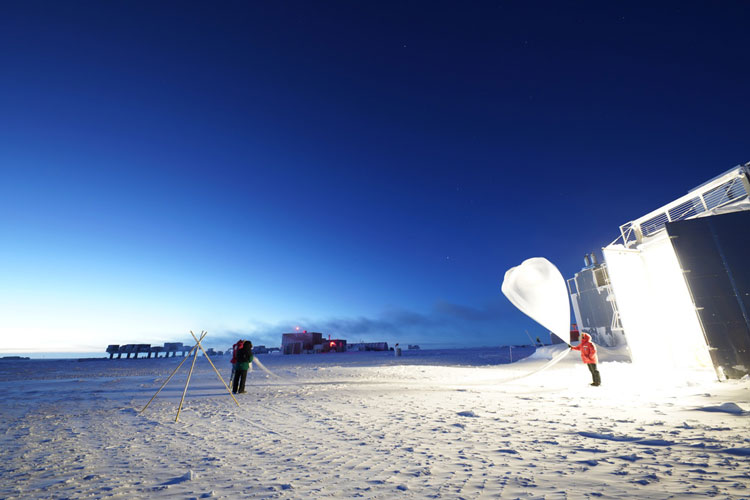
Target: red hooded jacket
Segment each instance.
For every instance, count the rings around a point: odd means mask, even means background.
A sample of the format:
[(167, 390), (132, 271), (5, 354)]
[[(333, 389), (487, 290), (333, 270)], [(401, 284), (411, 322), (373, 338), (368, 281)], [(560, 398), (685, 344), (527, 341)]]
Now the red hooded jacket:
[(243, 348), (244, 341), (243, 340), (239, 340), (238, 342), (233, 345), (233, 349), (232, 353), (231, 364), (235, 364), (237, 361), (237, 354), (238, 350)]
[(582, 333), (581, 338), (581, 343), (576, 346), (571, 346), (572, 350), (576, 350), (581, 352), (581, 356), (583, 363), (588, 364), (597, 364), (598, 362), (597, 352), (595, 344), (589, 339), (591, 339), (590, 335), (586, 333)]

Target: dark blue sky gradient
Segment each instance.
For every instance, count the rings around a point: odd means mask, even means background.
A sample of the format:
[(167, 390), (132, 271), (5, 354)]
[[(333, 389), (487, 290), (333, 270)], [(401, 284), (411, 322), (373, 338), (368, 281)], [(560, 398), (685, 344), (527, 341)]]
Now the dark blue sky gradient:
[(546, 256), (568, 277), (581, 268), (583, 255), (616, 239), (619, 225), (645, 214), (750, 157), (750, 31), (750, 6), (745, 2), (480, 2), (470, 3), (412, 2), (4, 2), (0, 8), (0, 258), (3, 337), (24, 338), (0, 349), (97, 348), (113, 343), (185, 340), (187, 329), (207, 329), (218, 343), (240, 335), (274, 346), (295, 325), (344, 338), (438, 345), (491, 345), (527, 341), (524, 328), (539, 336), (545, 331), (518, 311), (499, 292), (504, 271), (529, 257)]

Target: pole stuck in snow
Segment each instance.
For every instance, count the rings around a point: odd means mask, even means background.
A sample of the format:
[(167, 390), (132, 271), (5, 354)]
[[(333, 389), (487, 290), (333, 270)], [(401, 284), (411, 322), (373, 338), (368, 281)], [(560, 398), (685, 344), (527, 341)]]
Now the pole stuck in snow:
[(195, 334), (191, 330), (190, 332), (194, 339), (196, 339), (197, 345), (203, 353), (206, 359), (211, 365), (217, 375), (227, 390), (229, 394), (239, 407), (239, 404), (221, 375), (202, 346), (200, 340), (196, 338)]
[(206, 352), (203, 348), (201, 342), (206, 336), (208, 332), (202, 330), (199, 338), (191, 330), (190, 332), (197, 343), (191, 349), (188, 354), (180, 363), (161, 386), (139, 413), (143, 413), (146, 409), (181, 367), (191, 355), (193, 358), (186, 382), (179, 405), (175, 421), (178, 421), (193, 371), (197, 358), (199, 348), (208, 361), (226, 389), (239, 408), (240, 405)]
[[(193, 354), (193, 358), (186, 382), (179, 405), (175, 421), (177, 423), (179, 416), (189, 384), (195, 364), (197, 358), (198, 350), (194, 348)], [(200, 341), (204, 338), (206, 334), (205, 332), (201, 332), (201, 337), (197, 341), (196, 346), (200, 346)]]
[(180, 363), (165, 381), (144, 407), (139, 413), (144, 412), (150, 404), (156, 397), (180, 368), (184, 363), (193, 353), (197, 346), (196, 344), (189, 352), (188, 355), (184, 357)]

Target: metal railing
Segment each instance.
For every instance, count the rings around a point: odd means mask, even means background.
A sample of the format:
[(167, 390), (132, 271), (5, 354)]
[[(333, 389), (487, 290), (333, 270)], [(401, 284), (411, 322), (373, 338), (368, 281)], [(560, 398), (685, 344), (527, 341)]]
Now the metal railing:
[(734, 202), (750, 197), (750, 162), (744, 165), (738, 166), (698, 187), (682, 197), (638, 219), (626, 223), (620, 226), (620, 235), (611, 245), (620, 244), (629, 247), (641, 243), (643, 239), (654, 235), (664, 230), (666, 223), (687, 219)]

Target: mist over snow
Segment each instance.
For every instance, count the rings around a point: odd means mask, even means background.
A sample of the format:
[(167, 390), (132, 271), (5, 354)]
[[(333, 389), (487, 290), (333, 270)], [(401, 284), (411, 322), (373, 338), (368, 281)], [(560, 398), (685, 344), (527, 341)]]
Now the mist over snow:
[[(209, 345), (223, 346), (230, 345), (240, 338), (249, 338), (257, 345), (276, 346), (280, 345), (282, 333), (292, 332), (297, 325), (304, 330), (321, 332), (334, 338), (343, 338), (350, 342), (375, 342), (384, 341), (392, 345), (397, 342), (404, 344), (418, 344), (424, 347), (437, 348), (453, 348), (498, 345), (502, 343), (529, 343), (529, 338), (522, 329), (512, 328), (508, 313), (513, 307), (500, 297), (495, 301), (476, 307), (458, 304), (443, 300), (436, 302), (430, 310), (423, 312), (395, 307), (388, 308), (378, 315), (349, 317), (342, 316), (320, 319), (301, 317), (288, 319), (271, 323), (252, 320), (254, 326), (243, 329), (219, 330), (210, 333), (206, 340)], [(549, 335), (536, 324), (528, 327), (534, 333), (549, 341)]]

